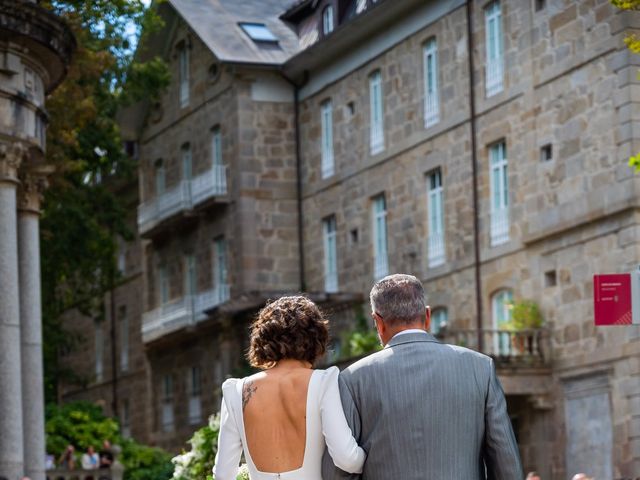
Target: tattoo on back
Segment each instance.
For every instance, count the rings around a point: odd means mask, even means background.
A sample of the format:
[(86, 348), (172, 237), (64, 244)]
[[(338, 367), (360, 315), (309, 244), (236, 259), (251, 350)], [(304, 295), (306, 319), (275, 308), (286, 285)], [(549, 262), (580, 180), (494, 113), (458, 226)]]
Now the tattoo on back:
[(256, 392), (257, 388), (258, 387), (253, 385), (253, 381), (249, 380), (245, 383), (243, 390), (242, 397), (242, 401), (243, 411), (254, 393)]

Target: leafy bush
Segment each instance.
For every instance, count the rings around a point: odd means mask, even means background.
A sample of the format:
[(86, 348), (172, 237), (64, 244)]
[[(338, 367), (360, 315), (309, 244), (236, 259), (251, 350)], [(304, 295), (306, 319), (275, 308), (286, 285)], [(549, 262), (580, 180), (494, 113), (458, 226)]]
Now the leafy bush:
[(504, 328), (515, 331), (539, 328), (544, 324), (544, 320), (537, 304), (530, 300), (521, 300), (510, 302), (508, 305), (511, 311), (511, 320), (504, 325)]
[(124, 480), (165, 480), (171, 478), (173, 468), (171, 463), (169, 454), (160, 449), (142, 445), (131, 439), (122, 438), (117, 421), (104, 415), (100, 407), (87, 402), (76, 402), (60, 406), (53, 404), (46, 405), (46, 423), (45, 427), (47, 452), (59, 456), (70, 443), (76, 448), (77, 461), (90, 445), (100, 449), (104, 440), (108, 439), (114, 445), (118, 445), (123, 449), (118, 459), (125, 467)]
[(348, 339), (349, 355), (354, 357), (372, 353), (381, 349), (380, 341), (376, 331), (370, 330), (363, 331), (361, 330), (357, 330), (350, 333)]
[[(220, 414), (214, 414), (209, 419), (209, 424), (196, 431), (193, 436), (188, 442), (191, 446), (191, 450), (175, 457), (172, 460), (175, 467), (171, 480), (198, 480), (202, 479), (213, 480), (212, 470), (215, 462), (220, 424)], [(237, 480), (250, 480), (247, 466), (244, 464), (240, 467)]]

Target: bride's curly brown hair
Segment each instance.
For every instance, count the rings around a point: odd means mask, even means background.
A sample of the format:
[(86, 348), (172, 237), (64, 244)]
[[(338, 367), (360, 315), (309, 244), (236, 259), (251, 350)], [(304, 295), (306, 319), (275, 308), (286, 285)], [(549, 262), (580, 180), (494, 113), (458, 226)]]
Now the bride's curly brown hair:
[(251, 327), (250, 344), (248, 355), (249, 363), (254, 367), (264, 369), (273, 367), (280, 359), (292, 359), (306, 361), (312, 364), (325, 353), (329, 336), (328, 327), (328, 322), (316, 304), (304, 296), (286, 296), (269, 303), (261, 310)]

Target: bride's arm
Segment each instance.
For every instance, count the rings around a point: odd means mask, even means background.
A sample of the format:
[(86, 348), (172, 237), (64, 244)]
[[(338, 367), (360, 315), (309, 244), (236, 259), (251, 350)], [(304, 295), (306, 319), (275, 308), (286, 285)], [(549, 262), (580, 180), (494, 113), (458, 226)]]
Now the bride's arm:
[(343, 471), (351, 473), (361, 473), (366, 456), (365, 452), (357, 443), (347, 423), (342, 405), (338, 381), (339, 369), (333, 367), (325, 373), (324, 391), (320, 406), (321, 412), (322, 431), (331, 457), (335, 465)]
[(220, 426), (218, 442), (218, 449), (213, 470), (215, 480), (235, 480), (239, 468), (239, 464), (242, 452), (242, 444), (240, 434), (234, 419), (230, 413), (223, 395), (220, 417)]

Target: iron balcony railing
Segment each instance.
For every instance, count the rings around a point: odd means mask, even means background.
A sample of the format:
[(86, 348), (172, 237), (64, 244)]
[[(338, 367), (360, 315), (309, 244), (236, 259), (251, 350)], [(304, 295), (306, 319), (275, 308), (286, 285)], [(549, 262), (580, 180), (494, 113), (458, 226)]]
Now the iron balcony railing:
[(190, 180), (182, 180), (177, 185), (158, 196), (143, 203), (138, 207), (138, 227), (140, 232), (144, 234), (166, 219), (182, 211), (189, 210), (211, 198), (227, 195), (227, 182), (226, 167), (222, 165), (214, 165), (212, 168)]
[(206, 319), (208, 314), (204, 313), (229, 299), (230, 289), (229, 285), (221, 285), (212, 289), (192, 295), (187, 295), (144, 313), (142, 317), (142, 334), (143, 342), (147, 343), (168, 334)]
[[(479, 334), (477, 329), (456, 329), (444, 327), (437, 335), (443, 342), (466, 347), (488, 355), (495, 359), (497, 363), (516, 363), (534, 366), (545, 366), (549, 364), (550, 360), (551, 347), (549, 330), (545, 328), (529, 329), (516, 331), (499, 329), (481, 329)], [(480, 336), (482, 337), (483, 345), (481, 350), (478, 345)]]
[(444, 233), (440, 232), (429, 235), (428, 240), (428, 266), (431, 268), (441, 265), (445, 262)]
[(495, 209), (491, 212), (490, 225), (490, 229), (491, 245), (493, 246), (505, 243), (505, 242), (509, 241), (509, 214), (508, 207)]

